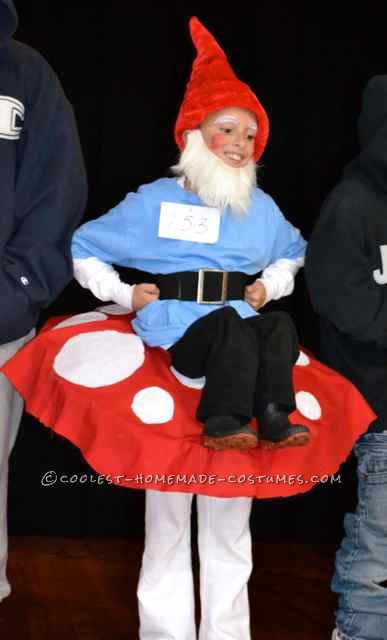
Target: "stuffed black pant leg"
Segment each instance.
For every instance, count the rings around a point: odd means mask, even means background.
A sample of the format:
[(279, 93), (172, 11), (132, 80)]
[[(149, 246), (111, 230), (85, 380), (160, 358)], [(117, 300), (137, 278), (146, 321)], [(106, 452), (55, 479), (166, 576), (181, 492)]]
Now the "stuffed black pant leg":
[(258, 358), (258, 366), (254, 399), (254, 415), (259, 415), (269, 403), (276, 403), (289, 412), (293, 411), (295, 407), (292, 373), (293, 366), (299, 355), (299, 343), (296, 329), (289, 315), (283, 312), (271, 312), (266, 314), (262, 314), (248, 318), (245, 321), (254, 332), (257, 338)]
[(255, 331), (259, 350), (258, 367), (254, 400), (254, 415), (258, 418), (259, 430), (259, 445), (266, 448), (296, 446), (303, 446), (309, 443), (310, 437), (310, 430), (305, 425), (297, 424), (290, 424), (288, 416), (295, 408), (295, 402), (292, 375), (293, 366), (297, 359), (299, 352), (299, 344), (296, 330), (290, 316), (282, 312), (274, 312), (246, 319), (246, 323)]
[(218, 416), (237, 416), (246, 422), (252, 417), (257, 367), (257, 340), (254, 332), (232, 307), (225, 307), (210, 313), (192, 324), (179, 341), (169, 349), (172, 357), (172, 364), (181, 373), (189, 377), (206, 376), (206, 382), (197, 411), (197, 418), (203, 422), (209, 417)]

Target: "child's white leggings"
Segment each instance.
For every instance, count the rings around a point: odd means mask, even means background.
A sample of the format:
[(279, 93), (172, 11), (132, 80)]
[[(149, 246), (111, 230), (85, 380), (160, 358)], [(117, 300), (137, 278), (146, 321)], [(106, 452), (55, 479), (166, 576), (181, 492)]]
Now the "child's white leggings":
[[(138, 588), (140, 624), (139, 640), (196, 640), (197, 636), (195, 625), (193, 580), (191, 560), (191, 509), (193, 494), (166, 492), (149, 490), (146, 494), (146, 513), (145, 546)], [(249, 609), (247, 584), (252, 568), (251, 539), (249, 521), (252, 500), (248, 498), (218, 498), (197, 496), (198, 528), (198, 544), (200, 560), (200, 580), (201, 620), (198, 640), (250, 640)]]

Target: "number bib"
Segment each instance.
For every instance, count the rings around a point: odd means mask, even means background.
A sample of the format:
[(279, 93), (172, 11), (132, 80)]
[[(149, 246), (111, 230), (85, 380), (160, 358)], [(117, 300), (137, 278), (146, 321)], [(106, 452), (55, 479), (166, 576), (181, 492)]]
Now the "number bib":
[(182, 240), (193, 242), (214, 244), (219, 240), (220, 219), (220, 211), (214, 208), (192, 205), (188, 205), (169, 202), (161, 202), (158, 237), (171, 239)]

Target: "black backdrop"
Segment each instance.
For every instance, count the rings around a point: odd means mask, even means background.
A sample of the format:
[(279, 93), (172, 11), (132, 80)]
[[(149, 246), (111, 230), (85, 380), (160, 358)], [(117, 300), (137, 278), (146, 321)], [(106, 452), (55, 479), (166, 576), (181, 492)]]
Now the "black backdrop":
[[(177, 156), (172, 130), (194, 56), (187, 25), (190, 15), (197, 15), (219, 40), (238, 76), (249, 83), (267, 109), (271, 123), (271, 140), (262, 160), (261, 185), (274, 197), (290, 220), (308, 237), (323, 199), (338, 178), (344, 165), (356, 150), (355, 125), (363, 85), (374, 73), (387, 73), (386, 12), (381, 1), (373, 0), (358, 4), (342, 2), (259, 0), (238, 2), (196, 1), (70, 0), (66, 2), (20, 0), (16, 2), (21, 22), (16, 37), (40, 50), (55, 69), (75, 109), (89, 176), (90, 190), (86, 219), (100, 215), (138, 185), (164, 175)], [(9, 511), (11, 533), (83, 536), (137, 536), (143, 533), (143, 492), (96, 484), (58, 484), (44, 488), (40, 483), (43, 473), (51, 469), (69, 476), (91, 472), (75, 448), (40, 425), (26, 415), (11, 459)], [(310, 542), (338, 541), (342, 533), (342, 514), (355, 503), (354, 462), (352, 458), (341, 468), (341, 484), (316, 486), (310, 493), (289, 499), (255, 502), (252, 523), (255, 540), (278, 541), (286, 540)], [(317, 349), (316, 322), (301, 275), (294, 295), (289, 303), (304, 345)], [(96, 305), (90, 296), (72, 282), (43, 317), (54, 314), (85, 311)]]

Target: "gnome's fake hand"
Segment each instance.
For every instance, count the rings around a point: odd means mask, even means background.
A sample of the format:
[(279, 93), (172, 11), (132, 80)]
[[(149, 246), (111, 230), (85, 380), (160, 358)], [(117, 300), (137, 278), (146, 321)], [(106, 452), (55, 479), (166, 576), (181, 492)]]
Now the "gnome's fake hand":
[(264, 284), (261, 282), (257, 281), (250, 285), (245, 288), (245, 301), (249, 303), (256, 310), (263, 306), (266, 302), (267, 294)]
[(132, 304), (133, 310), (138, 311), (151, 302), (156, 301), (159, 297), (159, 291), (158, 287), (154, 284), (148, 283), (143, 283), (135, 286), (133, 291)]

